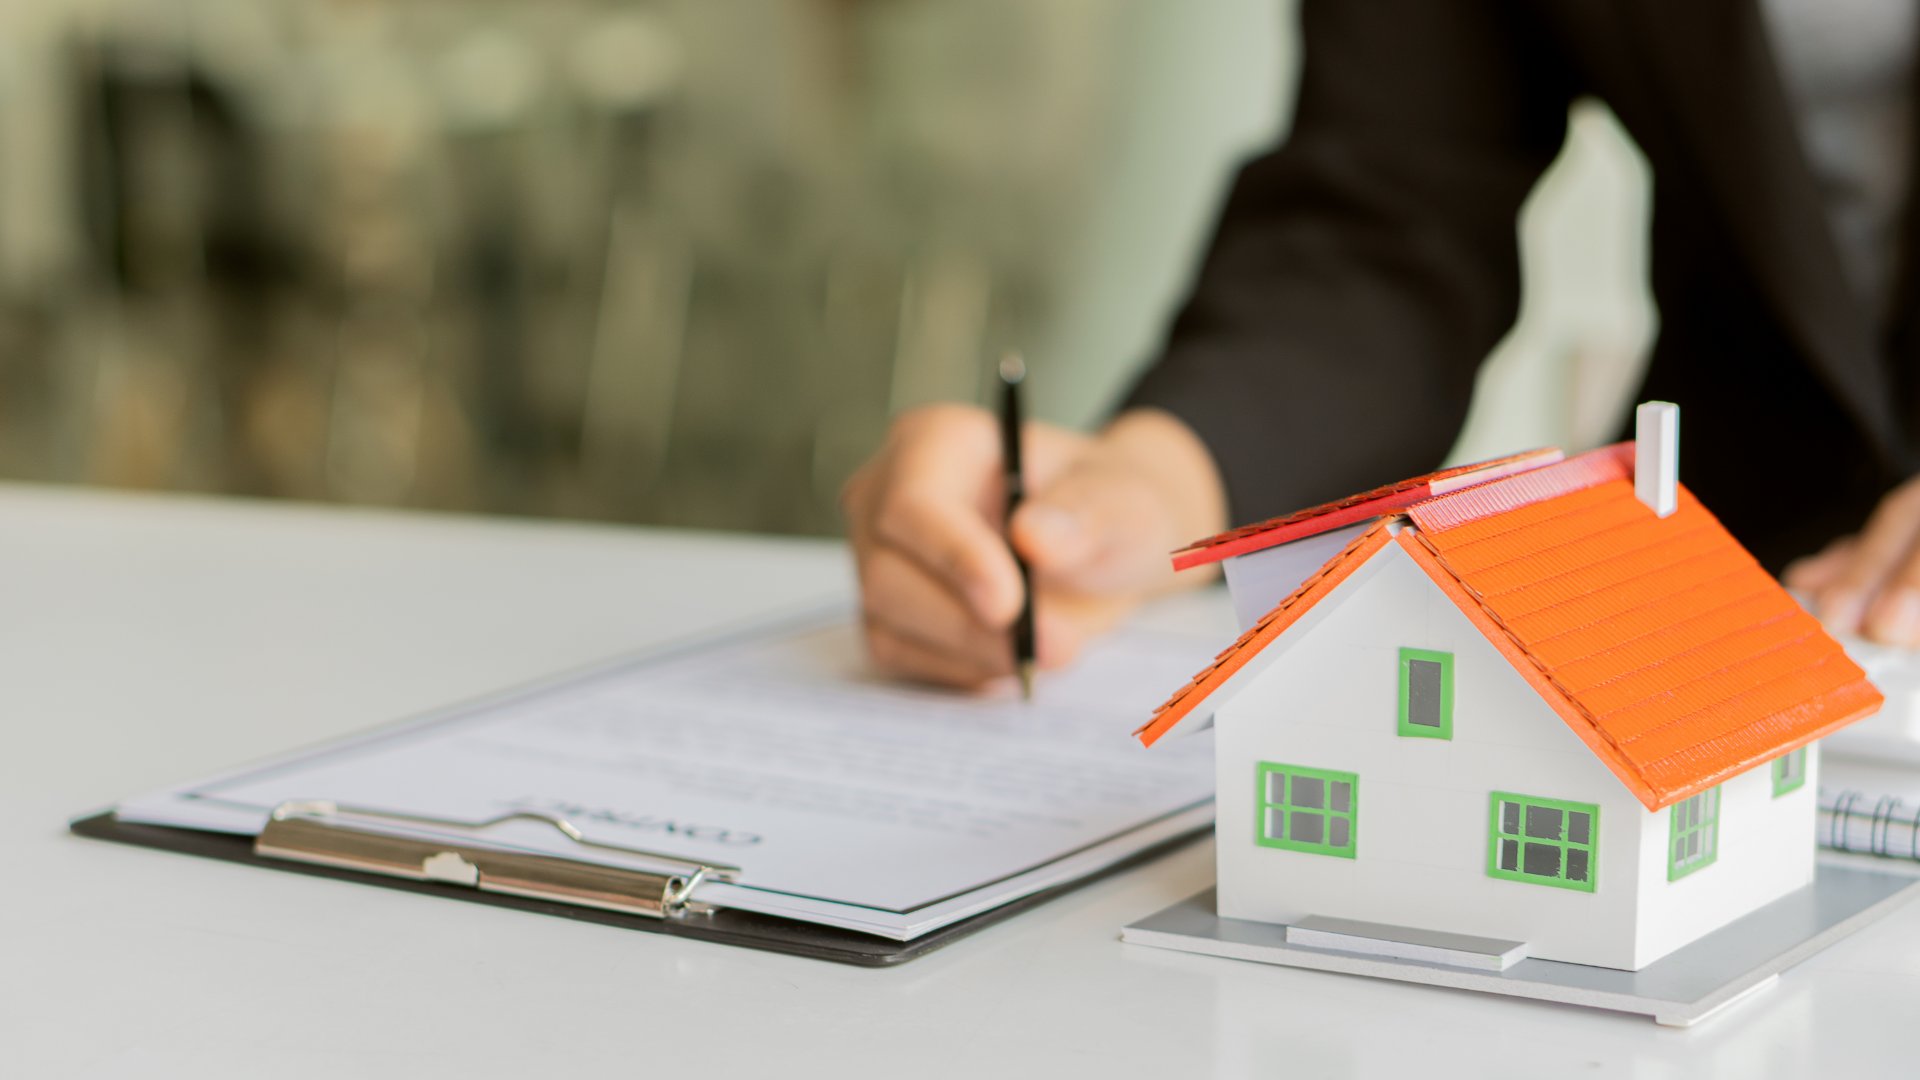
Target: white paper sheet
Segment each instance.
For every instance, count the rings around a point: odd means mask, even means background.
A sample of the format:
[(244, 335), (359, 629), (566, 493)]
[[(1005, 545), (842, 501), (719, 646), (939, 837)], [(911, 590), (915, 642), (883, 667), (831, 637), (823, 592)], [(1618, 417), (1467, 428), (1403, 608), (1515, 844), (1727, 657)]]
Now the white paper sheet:
[[(442, 713), (333, 746), (124, 803), (122, 819), (253, 834), (283, 800), (310, 799), (476, 822), (516, 808), (563, 815), (594, 840), (741, 866), (738, 882), (703, 885), (699, 900), (905, 939), (1024, 894), (1093, 872), (1211, 820), (1211, 740), (1183, 740), (1144, 751), (1128, 735), (1154, 704), (1207, 661), (1219, 636), (1127, 629), (1098, 644), (1073, 670), (1042, 678), (1035, 702), (1021, 702), (1009, 691), (975, 698), (879, 681), (866, 671), (852, 625), (837, 619), (738, 637), (668, 656), (644, 659)], [(496, 833), (499, 845), (620, 863), (622, 856), (577, 847), (548, 829), (525, 825)]]

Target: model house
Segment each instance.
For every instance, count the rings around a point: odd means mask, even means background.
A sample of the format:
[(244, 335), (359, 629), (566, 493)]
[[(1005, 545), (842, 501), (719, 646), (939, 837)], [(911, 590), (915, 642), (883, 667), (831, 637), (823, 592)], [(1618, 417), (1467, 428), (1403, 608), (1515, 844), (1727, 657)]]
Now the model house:
[(1136, 733), (1148, 746), (1176, 731), (1214, 726), (1217, 757), (1218, 914), (1225, 918), (1338, 927), (1350, 947), (1388, 955), (1437, 933), (1509, 943), (1502, 964), (1523, 956), (1635, 970), (1813, 881), (1817, 739), (1878, 709), (1882, 697), (1838, 645), (1677, 481), (1677, 409), (1643, 404), (1637, 441), (1565, 459), (1550, 450), (1439, 472), (1209, 539), (1175, 555), (1180, 567), (1222, 562), (1245, 633)]

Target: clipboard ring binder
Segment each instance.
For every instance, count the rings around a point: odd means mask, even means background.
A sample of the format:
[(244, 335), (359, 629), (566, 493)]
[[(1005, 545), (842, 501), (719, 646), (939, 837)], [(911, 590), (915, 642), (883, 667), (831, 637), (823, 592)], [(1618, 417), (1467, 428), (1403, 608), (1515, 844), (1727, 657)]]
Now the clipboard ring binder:
[[(566, 819), (531, 811), (515, 811), (476, 823), (342, 805), (326, 800), (288, 801), (276, 807), (253, 845), (258, 856), (446, 884), (658, 918), (710, 913), (714, 908), (692, 901), (693, 890), (707, 880), (732, 881), (741, 870), (736, 866), (690, 860), (680, 856), (587, 839)], [(421, 825), (467, 833), (478, 832), (517, 819), (548, 824), (578, 845), (633, 855), (665, 866), (659, 871), (605, 866), (557, 856), (512, 851), (382, 830), (379, 825)]]

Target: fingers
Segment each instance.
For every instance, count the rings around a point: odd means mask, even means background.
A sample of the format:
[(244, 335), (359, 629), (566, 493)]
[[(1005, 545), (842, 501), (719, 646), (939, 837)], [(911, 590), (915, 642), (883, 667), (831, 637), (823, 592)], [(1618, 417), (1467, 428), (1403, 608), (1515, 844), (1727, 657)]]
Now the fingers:
[[(1885, 644), (1920, 648), (1920, 541), (1911, 536), (1896, 568), (1880, 582), (1876, 593), (1866, 605), (1861, 625), (1862, 633), (1874, 640)], [(1915, 529), (1920, 532), (1920, 514), (1916, 514)]]
[[(1916, 536), (1920, 534), (1920, 484), (1910, 481), (1887, 495), (1874, 511), (1842, 566), (1833, 572), (1832, 579), (1817, 591), (1815, 611), (1828, 626), (1840, 632), (1859, 632), (1864, 630), (1870, 606), (1877, 606), (1875, 596), (1912, 565)], [(1889, 608), (1881, 613), (1882, 625), (1892, 628), (1903, 604), (1890, 598)], [(1917, 583), (1905, 582), (1903, 588)]]
[(866, 647), (874, 664), (885, 671), (908, 678), (961, 689), (976, 689), (1002, 674), (977, 667), (964, 658), (926, 645), (885, 626), (869, 622), (866, 627)]
[[(896, 422), (882, 451), (850, 480), (841, 498), (858, 567), (869, 650), (879, 667), (911, 677), (954, 686), (975, 686), (1012, 672), (1009, 628), (1025, 600), (1018, 566), (1001, 529), (1004, 494), (998, 420), (979, 408), (942, 406), (916, 410)], [(1096, 440), (1044, 424), (1029, 425), (1023, 450), (1030, 498), (1012, 522), (1013, 542), (1034, 569), (1037, 659), (1045, 666), (1060, 667), (1144, 596), (1173, 583), (1166, 551), (1220, 514), (1217, 475), (1203, 445), (1175, 420), (1126, 414)]]
[(1902, 570), (1900, 580), (1877, 596), (1868, 607), (1863, 629), (1867, 636), (1881, 643), (1911, 648), (1920, 647), (1920, 562), (1914, 562)]
[(1018, 571), (994, 520), (1002, 486), (997, 428), (984, 410), (954, 406), (936, 406), (912, 411), (897, 422), (882, 453), (850, 482), (843, 498), (857, 554), (885, 547), (909, 557), (990, 625), (1004, 625), (1013, 619), (1022, 598)]
[(1036, 601), (1035, 627), (1036, 661), (1044, 669), (1062, 668), (1071, 665), (1089, 643), (1112, 628), (1136, 601), (1131, 597), (1074, 595), (1039, 589)]
[(1023, 430), (1023, 452), (1024, 480), (1030, 493), (1041, 491), (1054, 484), (1063, 473), (1074, 466), (1089, 449), (1092, 441), (1084, 434), (1038, 422), (1029, 422)]
[(1141, 593), (1164, 587), (1170, 580), (1168, 524), (1151, 487), (1115, 464), (1089, 459), (1069, 469), (1018, 509), (1011, 524), (1011, 539), (1043, 584), (1085, 594)]
[(922, 491), (903, 491), (891, 497), (877, 515), (874, 524), (879, 545), (912, 560), (934, 581), (964, 604), (973, 617), (985, 625), (1004, 627), (1016, 616), (1023, 597), (1018, 569), (1003, 539), (971, 508), (959, 506)]
[[(945, 642), (930, 641), (920, 636), (917, 629), (901, 628), (869, 612), (865, 614), (864, 631), (869, 654), (879, 668), (904, 677), (957, 688), (973, 689), (1012, 674), (1011, 643), (1005, 632), (995, 632), (957, 648)], [(1036, 660), (1043, 669), (1057, 669), (1071, 665), (1090, 642), (1111, 628), (1132, 604), (1125, 598), (1079, 596), (1041, 592), (1036, 601)]]
[[(961, 684), (1012, 672), (1010, 641), (1006, 630), (983, 625), (969, 608), (913, 560), (891, 548), (877, 548), (862, 559), (859, 569), (863, 614), (870, 633), (884, 633), (946, 656), (951, 662), (939, 666), (941, 671), (960, 670), (968, 676)], [(908, 674), (945, 681), (918, 663)]]
[(1818, 553), (1798, 560), (1788, 566), (1782, 576), (1783, 583), (1789, 588), (1810, 598), (1836, 582), (1852, 558), (1857, 546), (1856, 538), (1848, 536), (1834, 540)]
[(849, 481), (842, 498), (857, 563), (868, 650), (876, 665), (895, 674), (950, 686), (974, 687), (1013, 671), (1008, 629), (1023, 600), (1019, 571), (998, 529), (1000, 500), (1004, 499), (997, 422), (982, 410), (942, 405), (914, 411), (897, 420), (882, 451)]

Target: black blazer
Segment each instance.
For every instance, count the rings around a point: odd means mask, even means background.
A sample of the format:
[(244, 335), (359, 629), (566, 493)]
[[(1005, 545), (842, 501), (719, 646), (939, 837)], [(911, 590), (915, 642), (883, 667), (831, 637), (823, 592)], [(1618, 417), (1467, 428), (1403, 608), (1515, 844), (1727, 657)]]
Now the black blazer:
[(1283, 148), (1245, 165), (1228, 200), (1211, 250), (1163, 354), (1128, 399), (1179, 414), (1206, 439), (1225, 477), (1235, 520), (1254, 520), (1432, 469), (1459, 434), (1479, 364), (1512, 323), (1519, 302), (1516, 211), (1563, 141), (1568, 106), (1582, 94), (1604, 99), (1644, 151), (1653, 168), (1652, 285), (1662, 326), (1640, 396), (1683, 406), (1681, 478), (1771, 569), (1861, 524), (1881, 493), (1914, 471), (1907, 372), (1846, 282), (1754, 0), (1302, 0), (1304, 60), (1295, 121)]

